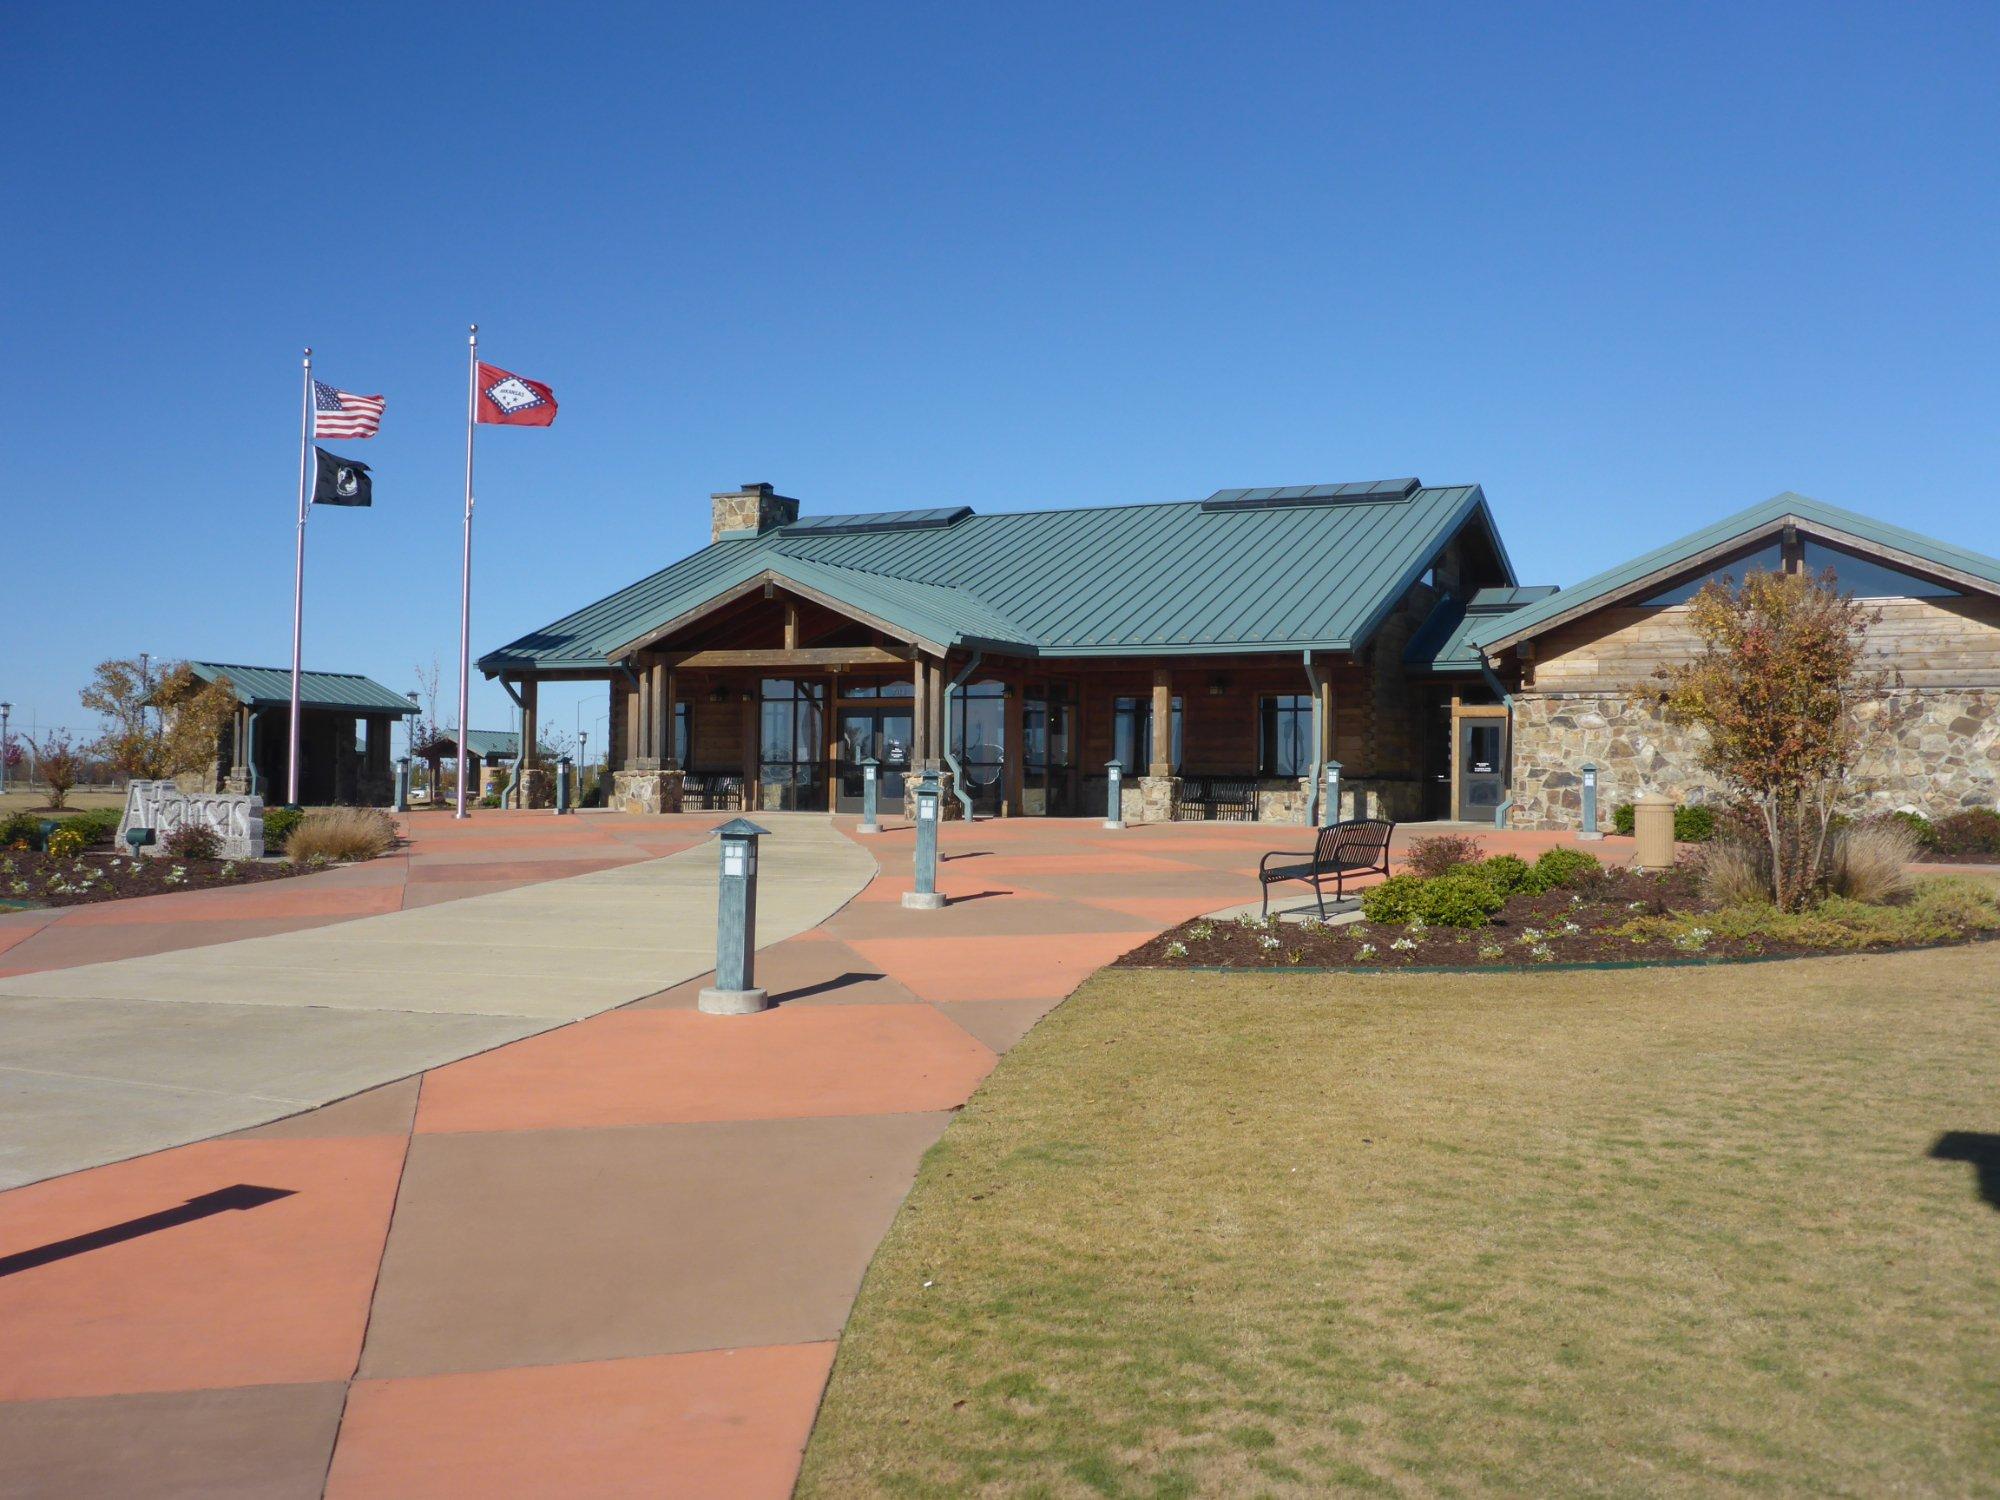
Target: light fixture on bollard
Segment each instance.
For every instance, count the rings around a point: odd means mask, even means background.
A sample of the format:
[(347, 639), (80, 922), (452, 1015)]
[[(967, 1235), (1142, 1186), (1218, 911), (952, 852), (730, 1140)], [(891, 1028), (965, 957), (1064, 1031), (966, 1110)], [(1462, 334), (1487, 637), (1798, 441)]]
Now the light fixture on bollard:
[(916, 829), (914, 863), (915, 889), (902, 894), (901, 903), (904, 907), (923, 910), (938, 910), (946, 904), (944, 896), (935, 889), (942, 789), (938, 772), (934, 768), (924, 770), (915, 789), (916, 809)]
[(1598, 768), (1594, 763), (1587, 762), (1581, 767), (1582, 789), (1582, 815), (1579, 836), (1581, 840), (1601, 840), (1604, 836), (1599, 828), (1597, 812)]
[(134, 826), (127, 829), (123, 838), (130, 848), (131, 856), (135, 861), (140, 858), (140, 850), (155, 843), (156, 839), (154, 830), (150, 827)]
[(879, 761), (872, 756), (863, 759), (861, 763), (864, 783), (863, 798), (863, 816), (857, 832), (863, 834), (876, 834), (881, 832), (878, 819), (879, 805)]
[(1332, 827), (1340, 821), (1340, 800), (1342, 765), (1338, 761), (1330, 759), (1324, 763), (1322, 800), (1320, 811), (1320, 823), (1322, 827)]
[(754, 985), (753, 963), (755, 932), (758, 839), (769, 831), (739, 817), (715, 830), (721, 841), (715, 983), (698, 991), (697, 1003), (700, 1011), (720, 1015), (754, 1014), (768, 1008), (768, 993)]
[(1115, 759), (1106, 763), (1108, 790), (1106, 817), (1102, 827), (1111, 830), (1122, 830), (1126, 827), (1122, 815), (1122, 763)]
[(573, 771), (571, 759), (566, 755), (558, 758), (554, 807), (557, 816), (572, 813), (571, 794)]
[(409, 793), (410, 787), (411, 761), (408, 756), (397, 758), (395, 773), (393, 810), (399, 813), (407, 813), (410, 809)]

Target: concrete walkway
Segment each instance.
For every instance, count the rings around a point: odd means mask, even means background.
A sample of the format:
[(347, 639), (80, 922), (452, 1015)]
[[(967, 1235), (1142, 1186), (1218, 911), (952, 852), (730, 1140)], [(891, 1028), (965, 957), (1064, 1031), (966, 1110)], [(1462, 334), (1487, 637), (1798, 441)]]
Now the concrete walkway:
[[(1240, 900), (1273, 829), (1198, 824), (1107, 833), (1090, 822), (947, 824), (942, 912), (905, 911), (911, 839), (905, 829), (852, 845), (883, 872), (838, 913), (759, 954), (758, 979), (779, 1003), (759, 1017), (709, 1017), (693, 1010), (700, 975), (643, 999), (273, 1124), (37, 1183), (0, 1196), (0, 1319), (10, 1350), (0, 1367), (0, 1492), (8, 1495), (281, 1496), (781, 1496), (788, 1492), (853, 1295), (927, 1148), (1003, 1052), (1089, 973), (1169, 924)], [(402, 928), (344, 924), (360, 975), (379, 971), (355, 935)], [(762, 866), (767, 883), (783, 878), (776, 848)]]
[[(0, 1186), (11, 1186), (264, 1123), (631, 1001), (713, 968), (715, 855), (712, 845), (684, 845), (679, 853), (350, 921), (0, 979)], [(873, 874), (873, 862), (820, 817), (781, 814), (766, 821), (773, 877), (763, 890), (761, 937), (772, 942), (810, 928), (851, 898)]]

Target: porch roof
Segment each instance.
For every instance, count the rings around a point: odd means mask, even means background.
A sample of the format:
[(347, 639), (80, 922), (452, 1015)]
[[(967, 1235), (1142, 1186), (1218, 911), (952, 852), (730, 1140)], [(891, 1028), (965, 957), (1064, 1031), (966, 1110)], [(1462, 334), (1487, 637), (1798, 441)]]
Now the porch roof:
[(1494, 622), (1558, 592), (1554, 585), (1477, 589), (1467, 601), (1450, 596), (1441, 599), (1410, 640), (1404, 654), (1404, 664), (1414, 670), (1436, 673), (1478, 673), (1483, 660), (1472, 638), (1476, 632), (1490, 629)]
[(761, 577), (793, 583), (878, 620), (918, 643), (940, 649), (967, 647), (1046, 657), (1265, 652), (1282, 649), (1352, 650), (1363, 643), (1454, 534), (1471, 521), (1483, 526), (1510, 584), (1512, 573), (1479, 486), (1423, 487), (1410, 482), (1402, 488), (1313, 486), (1249, 508), (1195, 501), (982, 515), (940, 509), (937, 522), (920, 526), (819, 525), (812, 517), (750, 537), (726, 537), (681, 561), (480, 658), (486, 675), (596, 669), (685, 616), (691, 616)]

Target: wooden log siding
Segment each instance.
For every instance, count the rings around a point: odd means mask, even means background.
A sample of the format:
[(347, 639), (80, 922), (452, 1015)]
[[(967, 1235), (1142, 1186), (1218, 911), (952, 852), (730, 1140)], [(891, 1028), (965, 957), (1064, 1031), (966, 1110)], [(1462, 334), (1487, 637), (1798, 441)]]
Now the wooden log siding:
[[(1666, 663), (1688, 659), (1699, 649), (1685, 605), (1657, 609), (1613, 608), (1565, 624), (1534, 642), (1533, 658), (1526, 664), (1523, 691), (1539, 694), (1625, 692), (1657, 685), (1656, 670)], [(1867, 631), (1864, 660), (1871, 669), (1893, 671), (1905, 689), (2000, 685), (2000, 601), (1986, 595), (1936, 599), (1885, 599), (1865, 602), (1882, 618)]]

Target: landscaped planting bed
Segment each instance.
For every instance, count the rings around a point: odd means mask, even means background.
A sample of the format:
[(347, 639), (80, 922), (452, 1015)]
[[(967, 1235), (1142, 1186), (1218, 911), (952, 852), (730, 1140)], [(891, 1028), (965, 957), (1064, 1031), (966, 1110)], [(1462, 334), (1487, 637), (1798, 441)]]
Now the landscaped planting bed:
[(1342, 924), (1271, 919), (1199, 920), (1184, 923), (1122, 957), (1120, 966), (1138, 968), (1452, 968), (1745, 959), (1953, 944), (2000, 933), (2000, 901), (1991, 882), (1955, 876), (1921, 878), (1893, 902), (1864, 902), (1833, 895), (1796, 914), (1753, 902), (1725, 903), (1706, 895), (1694, 860), (1658, 874), (1600, 867), (1587, 853), (1559, 848), (1532, 865), (1508, 856), (1449, 867), (1430, 879), (1402, 874), (1363, 895), (1363, 920)]
[(0, 850), (0, 908), (66, 906), (139, 896), (271, 880), (310, 872), (311, 867), (278, 861), (141, 858), (102, 851), (66, 856), (44, 854), (22, 849)]

